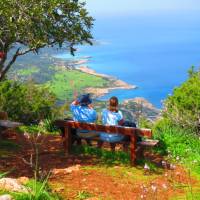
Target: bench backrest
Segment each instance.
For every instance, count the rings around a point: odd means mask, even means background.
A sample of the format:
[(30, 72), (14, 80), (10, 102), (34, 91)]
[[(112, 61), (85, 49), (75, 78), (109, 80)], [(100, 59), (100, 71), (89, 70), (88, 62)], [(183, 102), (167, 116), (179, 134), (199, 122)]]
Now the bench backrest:
[(115, 126), (106, 125), (102, 125), (91, 123), (86, 123), (78, 122), (67, 120), (56, 120), (55, 123), (56, 126), (61, 127), (65, 127), (74, 128), (78, 129), (96, 131), (101, 132), (112, 133), (110, 134), (119, 133), (125, 135), (131, 136), (131, 135), (135, 134), (149, 138), (153, 137), (152, 136), (152, 132), (151, 129), (135, 128), (131, 127)]

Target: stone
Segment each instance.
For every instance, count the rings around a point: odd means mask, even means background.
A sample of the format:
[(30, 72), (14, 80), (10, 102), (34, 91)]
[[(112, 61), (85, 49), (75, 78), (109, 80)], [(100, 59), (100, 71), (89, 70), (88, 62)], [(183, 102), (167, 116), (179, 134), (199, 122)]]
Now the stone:
[(4, 178), (0, 179), (0, 189), (2, 190), (14, 192), (22, 192), (27, 193), (28, 191), (26, 187), (19, 183), (17, 179), (9, 178)]
[(1, 195), (0, 198), (0, 200), (13, 200), (12, 196), (7, 194), (3, 195)]
[(76, 166), (67, 167), (69, 168), (59, 169), (53, 169), (52, 173), (53, 175), (64, 174), (70, 174), (75, 171), (79, 171), (80, 169), (80, 165), (74, 165)]

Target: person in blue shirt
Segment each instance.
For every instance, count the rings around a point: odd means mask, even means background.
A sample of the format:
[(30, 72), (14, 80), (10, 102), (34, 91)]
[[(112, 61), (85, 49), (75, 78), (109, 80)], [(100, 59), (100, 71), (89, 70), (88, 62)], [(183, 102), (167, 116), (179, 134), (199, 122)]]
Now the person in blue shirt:
[(79, 98), (71, 103), (70, 108), (70, 109), (72, 112), (73, 116), (73, 120), (75, 121), (91, 123), (95, 122), (97, 118), (97, 114), (95, 110), (93, 109), (92, 105), (92, 101), (89, 95), (90, 94), (85, 94), (87, 95), (83, 95)]
[[(94, 123), (97, 119), (97, 114), (92, 105), (92, 101), (89, 94), (84, 94), (86, 95), (83, 95), (79, 98), (71, 103), (70, 108), (71, 111), (73, 115), (73, 120), (76, 121), (81, 122)], [(87, 139), (99, 135), (98, 133), (86, 130), (77, 130), (77, 132), (76, 134), (81, 138), (85, 138), (88, 144), (90, 145), (90, 141)]]
[[(109, 105), (108, 109), (104, 109), (102, 112), (102, 123), (105, 125), (123, 125), (124, 121), (122, 112), (118, 110), (118, 98), (114, 96), (112, 97), (111, 97), (109, 101)], [(119, 142), (124, 140), (127, 139), (126, 136), (125, 136), (121, 134), (113, 134), (103, 133), (104, 132), (100, 133), (100, 142), (98, 143), (98, 147), (100, 147), (102, 146), (104, 141), (109, 142), (111, 146), (112, 151), (114, 151), (115, 150), (116, 142)]]

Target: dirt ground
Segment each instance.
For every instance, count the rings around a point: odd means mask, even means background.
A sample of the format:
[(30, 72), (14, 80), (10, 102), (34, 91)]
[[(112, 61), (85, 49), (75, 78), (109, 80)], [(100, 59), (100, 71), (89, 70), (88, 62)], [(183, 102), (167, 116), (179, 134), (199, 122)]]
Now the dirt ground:
[[(133, 167), (120, 164), (112, 166), (108, 166), (101, 163), (99, 159), (94, 156), (76, 155), (64, 156), (60, 136), (49, 136), (41, 136), (39, 139), (40, 143), (39, 160), (39, 164), (42, 174), (47, 174), (51, 172), (49, 183), (53, 191), (57, 193), (66, 200), (77, 199), (88, 199), (93, 200), (97, 199), (108, 200), (132, 200), (137, 199), (154, 200), (183, 199), (187, 199), (187, 195), (192, 196), (192, 189), (198, 190), (200, 192), (199, 182), (193, 177), (191, 177), (189, 172), (182, 167), (177, 165), (172, 169), (159, 169), (153, 172), (146, 171), (143, 166), (139, 166)], [(30, 164), (34, 155), (33, 147), (28, 138), (29, 137), (22, 134), (11, 133), (6, 139), (19, 145), (20, 148), (6, 152), (0, 148), (0, 171), (3, 172), (10, 171), (9, 177), (19, 177), (24, 176), (29, 177), (33, 177), (33, 169)]]

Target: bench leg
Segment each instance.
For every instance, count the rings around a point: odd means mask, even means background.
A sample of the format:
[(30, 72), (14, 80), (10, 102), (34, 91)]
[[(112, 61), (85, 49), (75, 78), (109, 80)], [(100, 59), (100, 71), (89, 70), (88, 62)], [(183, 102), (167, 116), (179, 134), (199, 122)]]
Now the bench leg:
[(102, 148), (103, 144), (103, 141), (99, 140), (97, 143), (97, 147), (100, 148)]
[(136, 152), (137, 144), (136, 140), (137, 142), (137, 138), (134, 134), (134, 136), (131, 136), (130, 139), (130, 153), (131, 165), (134, 165), (132, 166), (136, 165)]
[(67, 127), (64, 127), (64, 132), (63, 141), (64, 151), (66, 155), (69, 155), (71, 148), (71, 128)]
[(115, 152), (116, 143), (110, 143), (111, 151), (114, 152)]

